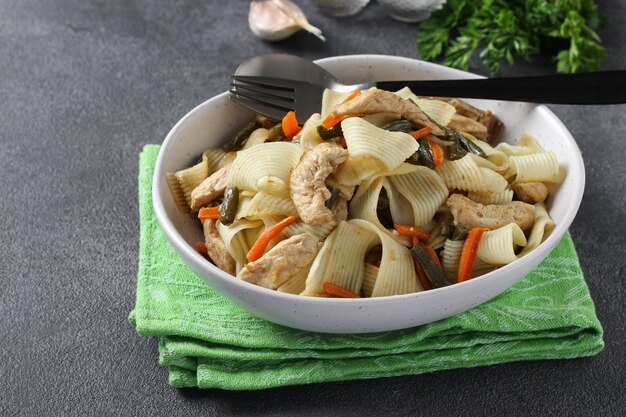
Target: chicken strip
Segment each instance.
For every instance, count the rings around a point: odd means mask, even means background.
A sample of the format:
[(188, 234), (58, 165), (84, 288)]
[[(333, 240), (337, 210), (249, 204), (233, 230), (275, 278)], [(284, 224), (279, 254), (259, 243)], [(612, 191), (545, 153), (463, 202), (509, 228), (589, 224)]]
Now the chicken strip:
[(374, 88), (371, 88), (364, 93), (344, 103), (339, 104), (333, 109), (332, 114), (336, 116), (347, 115), (355, 115), (360, 116), (369, 114), (384, 113), (398, 113), (416, 127), (430, 127), (434, 135), (441, 136), (445, 133), (438, 126), (430, 121), (417, 104), (409, 100), (404, 99), (391, 92)]
[(317, 238), (307, 233), (303, 233), (282, 241), (257, 260), (249, 263), (244, 266), (239, 273), (238, 277), (243, 280), (264, 287), (271, 289), (276, 289), (310, 263), (316, 255), (321, 245)]
[(524, 183), (520, 183), (512, 185), (512, 188), (517, 198), (525, 203), (534, 204), (545, 201), (549, 193), (549, 191), (546, 185), (540, 182), (528, 182)]
[(203, 228), (208, 255), (217, 267), (230, 274), (235, 276), (236, 269), (236, 265), (235, 261), (228, 251), (224, 242), (218, 232), (215, 225), (218, 220), (212, 219), (202, 220)]
[(340, 164), (346, 160), (348, 152), (337, 145), (325, 142), (315, 147), (303, 155), (291, 175), (290, 180), (290, 194), (299, 215), (304, 223), (312, 225), (319, 225), (330, 222), (333, 216), (331, 211), (324, 204), (331, 194), (325, 184), (325, 180), (336, 168)]
[(533, 214), (534, 206), (523, 202), (517, 201), (504, 204), (495, 204), (485, 205), (475, 202), (468, 198), (460, 194), (453, 194), (447, 199), (447, 204), (453, 215), (455, 225), (463, 225), (467, 227), (481, 227), (491, 229), (496, 229), (504, 226), (510, 223), (515, 223), (523, 230), (527, 230), (533, 225), (534, 219)]
[(197, 211), (208, 204), (216, 198), (222, 195), (227, 187), (227, 180), (230, 164), (220, 169), (208, 177), (193, 190), (191, 194), (191, 208), (193, 211)]
[(470, 134), (474, 136), (479, 139), (484, 140), (487, 138), (488, 131), (486, 126), (477, 121), (467, 117), (461, 115), (455, 114), (452, 119), (448, 125), (448, 127), (461, 132), (465, 132)]

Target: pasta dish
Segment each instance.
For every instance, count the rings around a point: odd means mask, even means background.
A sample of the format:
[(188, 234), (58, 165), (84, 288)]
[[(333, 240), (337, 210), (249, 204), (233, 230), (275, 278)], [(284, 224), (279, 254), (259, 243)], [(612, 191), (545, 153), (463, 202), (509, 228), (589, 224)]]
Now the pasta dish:
[(419, 292), (467, 281), (515, 261), (539, 246), (555, 226), (545, 207), (552, 186), (563, 180), (556, 153), (546, 151), (527, 133), (514, 145), (497, 142), (503, 127), (495, 115), (456, 98), (418, 97), (406, 87), (396, 93), (373, 88), (366, 91), (340, 92), (325, 90), (320, 111), (300, 125), (294, 112), (287, 113), (281, 122), (258, 115), (222, 148), (206, 150), (195, 166), (165, 175), (178, 209), (200, 218), (205, 240), (197, 245), (198, 251), (217, 267), (239, 279), (280, 292), (320, 297), (378, 297)]

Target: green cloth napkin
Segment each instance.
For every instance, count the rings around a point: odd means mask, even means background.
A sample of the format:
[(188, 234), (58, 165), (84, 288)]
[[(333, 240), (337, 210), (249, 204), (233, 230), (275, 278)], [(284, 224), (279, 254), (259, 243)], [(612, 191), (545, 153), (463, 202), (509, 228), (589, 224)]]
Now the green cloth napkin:
[(459, 315), (427, 325), (404, 330), (371, 334), (342, 335), (314, 333), (287, 328), (258, 318), (235, 306), (211, 289), (187, 267), (169, 245), (156, 220), (151, 203), (151, 180), (159, 146), (147, 144), (140, 156), (139, 193), (140, 223), (140, 251), (136, 306), (129, 319), (142, 336), (159, 336), (159, 362), (169, 369), (169, 383), (175, 387), (220, 388), (234, 390), (259, 389), (296, 384), (424, 373), (441, 370), (525, 360), (574, 358), (596, 354), (603, 349), (602, 330), (586, 285), (571, 238), (567, 234), (549, 257), (532, 273), (512, 288), (490, 301)]

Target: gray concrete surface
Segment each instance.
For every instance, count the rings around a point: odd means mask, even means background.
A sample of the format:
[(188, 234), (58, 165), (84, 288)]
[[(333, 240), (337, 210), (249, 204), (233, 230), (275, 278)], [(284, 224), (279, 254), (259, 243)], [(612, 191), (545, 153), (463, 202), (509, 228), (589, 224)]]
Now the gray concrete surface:
[[(137, 178), (138, 153), (145, 143), (160, 143), (173, 124), (192, 107), (227, 87), (228, 77), (242, 60), (257, 54), (282, 50), (311, 58), (342, 54), (381, 53), (415, 57), (416, 25), (400, 24), (384, 16), (376, 3), (354, 18), (338, 20), (320, 16), (307, 1), (300, 1), (312, 21), (323, 29), (329, 40), (325, 45), (303, 32), (280, 44), (267, 44), (253, 37), (247, 26), (247, 1), (186, 0), (171, 2), (140, 0), (2, 0), (0, 4), (0, 415), (185, 415), (274, 415), (278, 416), (377, 415), (623, 415), (626, 398), (626, 324), (626, 258), (626, 133), (625, 105), (605, 107), (550, 106), (577, 138), (585, 159), (588, 178), (584, 203), (571, 229), (605, 334), (606, 348), (598, 357), (576, 360), (519, 363), (407, 377), (290, 387), (257, 392), (178, 390), (166, 385), (166, 370), (157, 365), (156, 340), (139, 337), (125, 319), (133, 304), (138, 247)], [(626, 68), (626, 5), (617, 0), (599, 2), (610, 23), (602, 32), (611, 59), (603, 69)], [(505, 75), (547, 73), (552, 68), (547, 59), (532, 66), (525, 64), (503, 71)]]

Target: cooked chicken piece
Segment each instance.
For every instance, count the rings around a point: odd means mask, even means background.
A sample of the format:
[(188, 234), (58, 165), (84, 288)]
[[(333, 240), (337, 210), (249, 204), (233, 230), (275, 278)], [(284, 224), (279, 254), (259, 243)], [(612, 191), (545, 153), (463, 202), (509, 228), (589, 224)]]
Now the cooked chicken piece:
[(336, 202), (335, 206), (332, 209), (332, 215), (336, 222), (338, 223), (341, 221), (347, 220), (348, 216), (348, 204), (347, 199), (343, 198), (344, 197), (339, 197)]
[(481, 110), (458, 98), (438, 97), (423, 97), (427, 98), (439, 100), (447, 102), (455, 107), (458, 115), (467, 117), (478, 122), (487, 128), (487, 133), (485, 134), (481, 133), (475, 134), (467, 130), (467, 132), (472, 134), (478, 138), (486, 141), (489, 143), (494, 143), (497, 139), (502, 129), (503, 125), (501, 121), (489, 110)]
[(344, 115), (356, 115), (360, 116), (369, 114), (384, 113), (398, 113), (416, 127), (430, 127), (433, 134), (440, 136), (444, 134), (438, 126), (431, 122), (428, 118), (416, 104), (411, 101), (402, 98), (391, 92), (374, 88), (371, 88), (364, 93), (349, 101), (338, 105), (333, 109), (332, 114), (337, 116)]
[(305, 224), (318, 225), (332, 221), (332, 212), (325, 205), (326, 200), (330, 197), (331, 193), (325, 186), (325, 180), (336, 168), (340, 164), (345, 161), (348, 155), (347, 151), (337, 145), (325, 142), (315, 147), (303, 155), (291, 175), (290, 180), (290, 194), (300, 217)]
[(232, 152), (227, 152), (219, 162), (216, 167), (217, 170), (221, 169), (232, 164), (237, 155), (237, 151), (230, 151)]
[(460, 99), (456, 98), (452, 98), (445, 101), (449, 102), (448, 103), (455, 107), (457, 114), (467, 117), (474, 120), (479, 120), (485, 112), (481, 110)]
[(457, 114), (455, 114), (452, 119), (448, 125), (448, 127), (461, 132), (465, 132), (470, 134), (476, 137), (476, 138), (484, 140), (487, 136), (487, 127), (476, 121), (464, 116)]
[(282, 241), (266, 253), (259, 259), (253, 262), (246, 264), (241, 270), (238, 275), (240, 279), (271, 289), (276, 289), (310, 263), (316, 255), (321, 245), (317, 238), (307, 233), (303, 233)]
[(534, 204), (542, 202), (547, 198), (549, 193), (548, 189), (546, 185), (540, 182), (528, 182), (524, 183), (514, 184), (512, 188), (517, 198), (525, 203)]
[(197, 211), (208, 204), (216, 198), (222, 195), (227, 187), (226, 181), (228, 176), (230, 165), (227, 165), (214, 173), (208, 177), (193, 190), (191, 194), (191, 208), (193, 211)]
[(531, 227), (534, 221), (533, 212), (535, 206), (518, 201), (502, 204), (496, 204), (484, 205), (473, 201), (465, 196), (458, 194), (453, 194), (447, 199), (447, 204), (453, 214), (455, 226), (461, 224), (467, 227), (482, 227), (490, 229), (496, 229), (504, 226), (510, 223), (516, 223), (522, 230), (526, 230)]
[(216, 266), (228, 273), (235, 276), (236, 269), (236, 265), (235, 261), (227, 250), (226, 246), (215, 226), (217, 220), (213, 219), (206, 219), (202, 221), (205, 240), (205, 244), (207, 248), (207, 253)]

